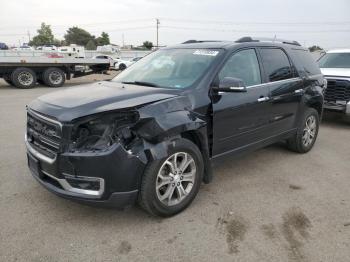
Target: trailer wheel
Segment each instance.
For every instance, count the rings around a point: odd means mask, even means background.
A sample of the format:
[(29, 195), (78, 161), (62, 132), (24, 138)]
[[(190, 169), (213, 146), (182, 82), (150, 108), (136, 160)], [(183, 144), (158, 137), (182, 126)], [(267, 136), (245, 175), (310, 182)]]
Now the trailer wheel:
[(35, 72), (29, 68), (18, 68), (14, 70), (11, 75), (11, 81), (15, 87), (16, 86), (17, 88), (26, 89), (33, 88), (35, 85), (37, 81), (37, 78)]
[(59, 68), (49, 68), (44, 71), (42, 79), (45, 84), (46, 85), (50, 87), (60, 87), (64, 85), (66, 78), (64, 71)]

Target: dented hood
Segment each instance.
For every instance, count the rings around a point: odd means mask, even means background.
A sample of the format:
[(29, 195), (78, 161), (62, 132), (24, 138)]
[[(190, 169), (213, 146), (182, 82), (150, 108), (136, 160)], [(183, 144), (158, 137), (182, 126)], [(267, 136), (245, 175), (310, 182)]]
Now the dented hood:
[(43, 114), (53, 117), (62, 122), (67, 122), (77, 118), (97, 113), (108, 111), (135, 107), (170, 98), (177, 96), (180, 90), (178, 90), (131, 85), (126, 85), (119, 83), (106, 81), (88, 85), (84, 85), (76, 87), (69, 88), (42, 96), (33, 101), (29, 106), (31, 109)]

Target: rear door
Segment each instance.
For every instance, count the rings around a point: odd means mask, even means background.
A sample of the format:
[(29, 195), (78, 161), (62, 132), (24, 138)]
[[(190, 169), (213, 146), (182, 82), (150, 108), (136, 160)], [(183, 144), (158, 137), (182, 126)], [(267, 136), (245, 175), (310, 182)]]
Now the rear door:
[(304, 92), (303, 87), (303, 80), (299, 77), (291, 60), (285, 51), (281, 48), (272, 47), (268, 48), (258, 48), (265, 74), (265, 81), (270, 90), (269, 115), (270, 119), (269, 119), (271, 131), (271, 136), (278, 135), (292, 129), (295, 125), (296, 115)]
[(268, 100), (269, 92), (268, 86), (262, 83), (260, 65), (255, 48), (250, 48), (237, 51), (231, 55), (222, 68), (217, 77), (216, 82), (218, 82), (225, 77), (232, 77), (241, 79), (247, 88), (247, 92), (241, 93), (221, 93), (213, 95), (212, 99), (213, 109), (213, 155), (217, 156), (242, 149), (266, 138), (269, 136), (269, 118), (268, 114), (269, 104)]

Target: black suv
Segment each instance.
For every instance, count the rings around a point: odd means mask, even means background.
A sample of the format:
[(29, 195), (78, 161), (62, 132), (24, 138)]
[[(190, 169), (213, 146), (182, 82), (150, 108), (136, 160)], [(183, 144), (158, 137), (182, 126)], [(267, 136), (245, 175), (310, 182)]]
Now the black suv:
[(62, 197), (87, 203), (121, 207), (137, 202), (152, 215), (171, 216), (185, 209), (195, 197), (202, 181), (208, 184), (212, 179), (212, 162), (226, 155), (234, 155), (258, 149), (279, 141), (286, 141), (289, 148), (299, 153), (306, 153), (312, 148), (316, 140), (323, 108), (323, 93), (326, 83), (318, 68), (307, 50), (296, 42), (259, 40), (246, 37), (234, 42), (204, 41), (191, 41), (151, 53), (111, 80), (72, 88), (42, 96), (31, 103), (27, 108), (27, 123), (26, 142), (29, 166), (34, 178), (49, 190)]

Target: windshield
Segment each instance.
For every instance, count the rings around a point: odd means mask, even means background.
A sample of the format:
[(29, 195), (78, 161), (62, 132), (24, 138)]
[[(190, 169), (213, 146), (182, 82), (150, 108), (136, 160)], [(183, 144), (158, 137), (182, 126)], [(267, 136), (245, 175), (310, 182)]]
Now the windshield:
[(321, 57), (318, 62), (320, 68), (350, 68), (350, 53), (328, 53)]
[(162, 50), (159, 50), (143, 58), (124, 71), (111, 81), (131, 84), (135, 84), (159, 87), (176, 88), (181, 89), (190, 87), (202, 76), (209, 67), (220, 52), (219, 50), (215, 49), (166, 49)]

